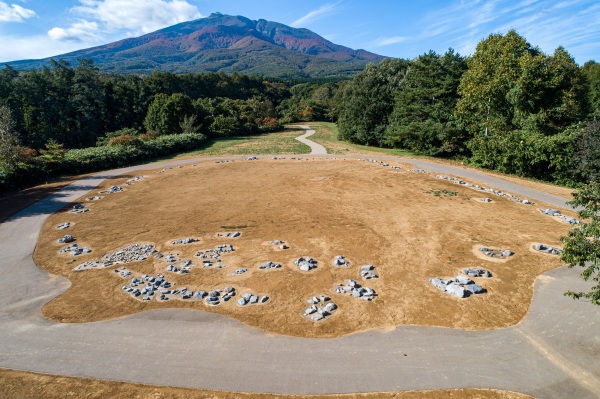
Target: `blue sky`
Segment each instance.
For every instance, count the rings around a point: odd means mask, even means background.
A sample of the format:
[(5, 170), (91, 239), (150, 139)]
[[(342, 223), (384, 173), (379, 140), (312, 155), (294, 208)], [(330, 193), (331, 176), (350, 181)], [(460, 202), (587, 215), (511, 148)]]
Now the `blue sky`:
[(266, 19), (297, 27), (307, 28), (336, 43), (356, 49), (360, 48), (391, 57), (413, 58), (431, 49), (442, 54), (450, 47), (465, 55), (472, 54), (477, 43), (491, 33), (504, 33), (513, 27), (532, 44), (539, 46), (545, 53), (551, 53), (560, 45), (564, 46), (580, 65), (591, 59), (600, 62), (600, 0), (578, 0), (553, 1), (537, 0), (369, 0), (301, 0), (96, 0), (0, 0), (0, 62), (32, 58), (42, 58), (140, 35), (180, 22), (208, 16), (213, 12), (245, 16), (252, 19)]

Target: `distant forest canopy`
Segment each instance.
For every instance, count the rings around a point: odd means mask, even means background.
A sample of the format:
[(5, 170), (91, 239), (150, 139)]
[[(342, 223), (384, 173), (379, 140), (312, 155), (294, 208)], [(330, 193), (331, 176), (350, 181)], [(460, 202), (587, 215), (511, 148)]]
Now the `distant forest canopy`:
[(405, 149), (433, 156), (459, 158), (474, 165), (503, 172), (571, 185), (598, 179), (600, 175), (600, 89), (600, 64), (590, 61), (579, 67), (565, 49), (559, 46), (552, 55), (545, 54), (513, 30), (504, 35), (494, 34), (479, 42), (472, 57), (463, 57), (450, 50), (442, 55), (430, 52), (411, 60), (389, 59), (376, 66), (370, 65), (345, 85), (338, 107), (339, 138), (355, 143)]
[[(513, 31), (504, 34), (493, 34), (480, 42), (471, 57), (464, 57), (451, 50), (442, 55), (431, 51), (412, 60), (388, 59), (377, 65), (372, 64), (352, 79), (286, 80), (222, 73), (182, 74), (156, 72), (149, 76), (102, 74), (89, 59), (80, 59), (75, 66), (61, 59), (40, 70), (19, 72), (6, 65), (0, 72), (0, 107), (7, 108), (26, 159), (54, 150), (128, 144), (172, 134), (201, 134), (211, 137), (251, 134), (277, 130), (284, 124), (299, 121), (338, 121), (340, 139), (366, 145), (405, 149), (430, 156), (454, 158), (474, 165), (505, 172), (573, 185), (600, 178), (600, 93), (600, 64), (590, 60), (580, 68), (564, 48), (560, 47), (550, 56)], [(4, 160), (0, 153), (0, 170)]]

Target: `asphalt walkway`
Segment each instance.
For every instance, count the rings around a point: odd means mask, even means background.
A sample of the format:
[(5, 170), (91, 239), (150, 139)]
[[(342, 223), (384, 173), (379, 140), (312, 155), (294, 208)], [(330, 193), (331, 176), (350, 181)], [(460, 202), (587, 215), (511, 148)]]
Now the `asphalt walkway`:
[[(148, 311), (117, 320), (80, 324), (60, 324), (43, 319), (40, 314), (43, 305), (69, 288), (70, 284), (65, 278), (48, 275), (34, 264), (32, 256), (41, 227), (48, 216), (92, 190), (106, 178), (142, 170), (217, 159), (205, 158), (158, 163), (108, 171), (83, 179), (25, 209), (0, 225), (0, 367), (55, 374), (161, 385), (235, 391), (293, 394), (315, 394), (462, 388), (494, 388), (525, 393), (538, 398), (600, 398), (600, 309), (585, 302), (571, 300), (562, 295), (567, 290), (584, 290), (591, 285), (581, 281), (578, 271), (563, 267), (544, 274), (536, 280), (533, 302), (526, 318), (516, 326), (500, 330), (471, 332), (452, 329), (417, 326), (400, 326), (392, 331), (376, 330), (333, 339), (307, 339), (278, 336), (248, 327), (234, 320), (207, 312), (177, 309)], [(383, 157), (413, 163), (415, 167), (462, 176), (532, 199), (564, 204), (564, 199), (519, 186), (482, 173), (429, 162)]]

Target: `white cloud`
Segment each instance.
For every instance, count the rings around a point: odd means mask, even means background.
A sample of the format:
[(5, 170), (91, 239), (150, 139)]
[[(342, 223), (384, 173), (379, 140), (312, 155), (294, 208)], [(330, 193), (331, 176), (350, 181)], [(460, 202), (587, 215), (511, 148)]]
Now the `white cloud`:
[(168, 26), (202, 17), (196, 6), (189, 3), (185, 0), (78, 0), (80, 5), (73, 7), (70, 11), (80, 19), (66, 27), (55, 27), (48, 31), (48, 36), (57, 41), (71, 41), (86, 42), (90, 44), (97, 44), (108, 35), (124, 31), (128, 36), (135, 36), (151, 32)]
[(335, 11), (337, 7), (341, 2), (341, 0), (333, 4), (326, 4), (315, 10), (311, 11), (302, 17), (289, 24), (293, 27), (298, 27), (302, 26), (307, 25), (320, 19)]
[(385, 37), (377, 39), (372, 42), (373, 46), (378, 47), (380, 47), (387, 46), (404, 42), (408, 39), (407, 38), (403, 36), (395, 36), (391, 37)]
[(196, 6), (189, 3), (185, 0), (79, 0), (80, 6), (73, 7), (71, 11), (76, 14), (99, 21), (109, 31), (123, 29), (133, 32), (148, 33), (164, 27), (202, 17)]
[(48, 31), (48, 35), (51, 39), (63, 41), (69, 41), (84, 42), (100, 40), (102, 36), (99, 33), (99, 23), (82, 20), (74, 23), (68, 28), (62, 28), (56, 27)]
[(10, 5), (4, 2), (0, 2), (0, 22), (24, 22), (26, 19), (35, 17), (36, 13), (31, 9), (27, 9), (16, 4), (12, 4)]
[(25, 59), (39, 59), (66, 53), (77, 50), (81, 48), (81, 43), (72, 41), (56, 41), (45, 35), (27, 36), (29, 37), (17, 36), (4, 36), (0, 35), (0, 43), (10, 43), (10, 46), (3, 46), (0, 53), (0, 63)]

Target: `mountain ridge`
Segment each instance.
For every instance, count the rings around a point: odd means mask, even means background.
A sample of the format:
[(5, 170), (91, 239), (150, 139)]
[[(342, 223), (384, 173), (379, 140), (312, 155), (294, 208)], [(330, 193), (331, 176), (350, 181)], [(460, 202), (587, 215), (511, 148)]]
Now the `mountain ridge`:
[(38, 60), (22, 60), (5, 63), (18, 70), (37, 69), (49, 65), (51, 59), (62, 59), (73, 63), (79, 58), (90, 58), (102, 71), (122, 73), (148, 74), (155, 71), (180, 73), (197, 72), (234, 72), (275, 77), (337, 77), (350, 76), (361, 71), (369, 63), (378, 63), (387, 58), (361, 49), (357, 50), (336, 44), (305, 28), (295, 28), (276, 22), (261, 19), (254, 21), (242, 16), (235, 16), (213, 13), (208, 17), (180, 23), (134, 38), (128, 38), (106, 44)]

